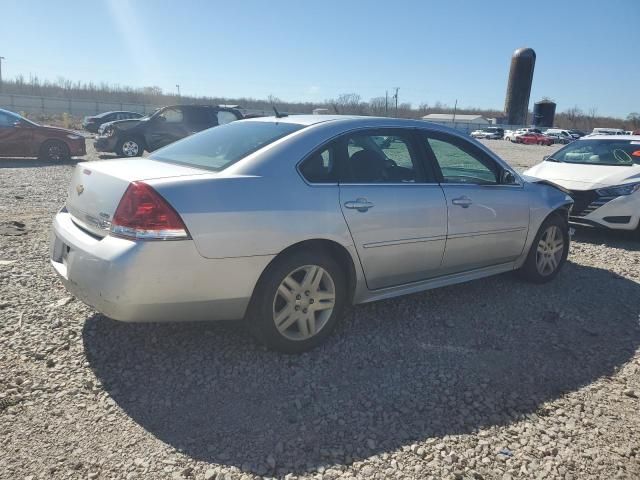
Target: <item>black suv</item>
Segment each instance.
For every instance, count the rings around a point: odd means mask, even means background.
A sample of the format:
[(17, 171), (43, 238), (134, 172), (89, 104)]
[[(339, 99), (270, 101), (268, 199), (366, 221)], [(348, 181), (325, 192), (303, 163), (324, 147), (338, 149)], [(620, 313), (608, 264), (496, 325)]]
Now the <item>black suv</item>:
[(161, 108), (149, 116), (140, 119), (116, 121), (101, 125), (102, 134), (94, 141), (95, 150), (102, 152), (111, 152), (126, 157), (140, 156), (145, 150), (150, 152), (197, 132), (243, 118), (241, 112), (234, 108), (217, 106), (195, 105), (176, 105)]

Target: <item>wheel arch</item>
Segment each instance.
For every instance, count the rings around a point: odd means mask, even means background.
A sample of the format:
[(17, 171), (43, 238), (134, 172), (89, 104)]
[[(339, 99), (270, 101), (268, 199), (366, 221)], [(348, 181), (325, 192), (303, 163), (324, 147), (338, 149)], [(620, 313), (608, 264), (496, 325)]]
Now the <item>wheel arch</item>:
[(349, 304), (352, 303), (355, 294), (358, 276), (356, 269), (356, 260), (345, 246), (333, 240), (318, 238), (300, 241), (287, 247), (278, 253), (269, 263), (265, 268), (257, 281), (252, 294), (252, 300), (255, 292), (272, 265), (281, 258), (298, 251), (308, 251), (312, 250), (325, 252), (332, 256), (342, 268), (347, 280), (347, 299)]

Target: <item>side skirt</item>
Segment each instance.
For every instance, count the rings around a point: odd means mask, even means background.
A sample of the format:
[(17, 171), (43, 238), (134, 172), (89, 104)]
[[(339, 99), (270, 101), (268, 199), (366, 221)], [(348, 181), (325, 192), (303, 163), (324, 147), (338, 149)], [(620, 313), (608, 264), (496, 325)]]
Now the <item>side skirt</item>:
[(362, 292), (358, 296), (354, 301), (355, 304), (371, 302), (419, 292), (474, 280), (514, 270), (515, 266), (515, 261), (469, 271), (452, 274), (412, 283), (381, 289)]

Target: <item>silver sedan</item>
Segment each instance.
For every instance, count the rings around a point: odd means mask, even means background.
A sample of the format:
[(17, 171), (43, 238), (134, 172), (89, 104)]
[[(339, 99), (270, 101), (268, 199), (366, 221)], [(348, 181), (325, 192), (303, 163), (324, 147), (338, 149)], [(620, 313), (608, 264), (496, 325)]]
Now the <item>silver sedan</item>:
[(331, 332), (347, 304), (360, 304), (515, 270), (534, 283), (552, 280), (565, 262), (569, 248), (567, 220), (572, 201), (566, 192), (547, 182), (530, 183), (480, 143), (449, 129), (428, 122), (382, 118), (314, 115), (243, 120), (204, 131), (166, 147), (145, 158), (79, 163), (75, 169), (66, 204), (54, 219), (50, 261), (69, 291), (107, 316), (122, 321), (174, 321), (244, 319), (256, 335), (271, 348), (289, 352), (302, 352), (321, 343)]

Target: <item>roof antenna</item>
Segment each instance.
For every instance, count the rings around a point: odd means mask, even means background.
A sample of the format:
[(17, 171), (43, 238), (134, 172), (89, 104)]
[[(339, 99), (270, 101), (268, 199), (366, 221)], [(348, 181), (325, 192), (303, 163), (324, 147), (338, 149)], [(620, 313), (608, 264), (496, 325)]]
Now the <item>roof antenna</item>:
[(286, 114), (280, 113), (275, 106), (276, 105), (272, 105), (272, 109), (273, 109), (275, 113), (275, 117), (278, 118), (283, 118), (289, 116)]

